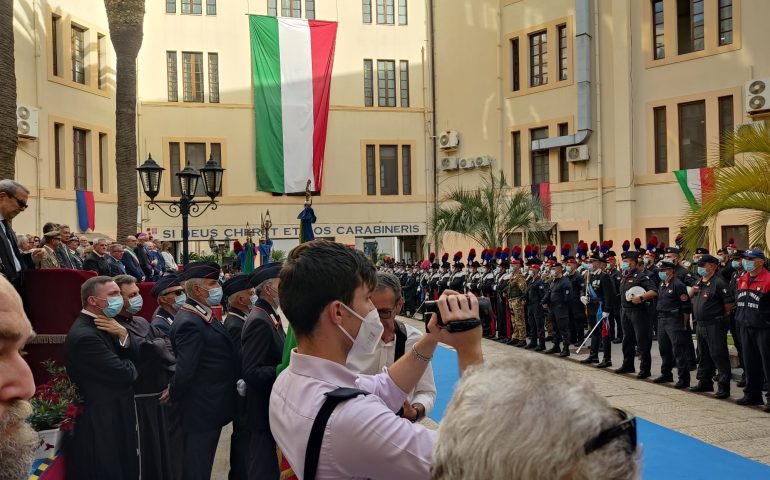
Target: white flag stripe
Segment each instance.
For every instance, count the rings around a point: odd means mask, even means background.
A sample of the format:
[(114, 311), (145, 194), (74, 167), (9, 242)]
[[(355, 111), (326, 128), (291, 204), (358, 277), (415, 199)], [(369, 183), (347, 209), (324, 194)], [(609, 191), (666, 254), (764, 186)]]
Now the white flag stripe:
[(700, 204), (702, 203), (702, 195), (701, 174), (700, 169), (687, 169), (687, 182), (688, 186), (696, 201)]
[(312, 67), (310, 30), (307, 20), (288, 18), (278, 18), (281, 81), (283, 141), (284, 161), (284, 180), (285, 192), (300, 192), (305, 190), (307, 180), (311, 180), (311, 190), (315, 187), (313, 180), (313, 135), (314, 129)]

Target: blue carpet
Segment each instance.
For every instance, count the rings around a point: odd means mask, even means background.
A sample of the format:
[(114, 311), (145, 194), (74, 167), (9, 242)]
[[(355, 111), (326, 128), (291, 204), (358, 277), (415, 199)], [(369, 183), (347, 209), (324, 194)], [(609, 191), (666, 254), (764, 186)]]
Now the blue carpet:
[[(647, 479), (678, 479), (741, 478), (741, 480), (770, 479), (770, 466), (765, 465), (648, 421), (638, 418), (638, 440), (642, 446), (643, 456), (643, 477)], [(436, 351), (432, 362), (437, 391), (436, 403), (429, 417), (436, 422), (441, 422), (459, 376), (456, 353), (446, 348), (439, 346)]]

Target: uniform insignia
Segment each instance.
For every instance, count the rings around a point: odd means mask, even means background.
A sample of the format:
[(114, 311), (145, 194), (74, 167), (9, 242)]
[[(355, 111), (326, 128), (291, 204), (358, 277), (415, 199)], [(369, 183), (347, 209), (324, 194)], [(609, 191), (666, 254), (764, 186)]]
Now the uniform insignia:
[(723, 293), (727, 294), (725, 293), (727, 293), (727, 289), (723, 289)]
[(669, 294), (673, 293), (673, 291), (674, 290), (670, 289), (668, 291)]
[(704, 298), (709, 298), (709, 293), (707, 292), (706, 291), (703, 295)]
[(684, 302), (685, 301), (689, 300), (689, 296), (687, 294), (683, 294), (680, 296), (680, 300)]
[(185, 304), (179, 310), (184, 310), (195, 314), (202, 318), (207, 324), (211, 324), (213, 320), (213, 314), (210, 318), (206, 312), (201, 306), (197, 305)]

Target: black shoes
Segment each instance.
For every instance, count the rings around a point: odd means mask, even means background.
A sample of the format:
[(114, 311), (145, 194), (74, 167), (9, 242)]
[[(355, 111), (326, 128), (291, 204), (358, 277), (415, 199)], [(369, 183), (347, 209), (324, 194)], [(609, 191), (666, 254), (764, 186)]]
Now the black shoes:
[(625, 365), (615, 370), (615, 373), (620, 374), (631, 373), (635, 373), (635, 368), (632, 366), (625, 366)]
[(674, 388), (679, 389), (684, 389), (688, 387), (689, 387), (690, 383), (689, 377), (688, 379), (680, 378), (674, 386)]
[(729, 390), (727, 390), (720, 388), (715, 395), (716, 400), (717, 399), (726, 399), (730, 397), (730, 393)]
[(580, 361), (581, 364), (586, 364), (599, 363), (599, 358), (594, 356), (592, 356), (588, 355), (590, 356)]
[(542, 345), (537, 345), (534, 350), (538, 352), (544, 352), (546, 348), (545, 346), (541, 344)]
[(616, 338), (612, 340), (612, 343), (615, 344), (620, 344), (622, 343), (622, 339), (620, 338)]
[(566, 357), (570, 356), (570, 352), (568, 348), (566, 347), (559, 353), (559, 357)]
[(560, 353), (561, 351), (559, 347), (555, 345), (553, 347), (545, 351), (546, 354), (551, 354)]
[(661, 375), (653, 380), (653, 383), (660, 384), (673, 382), (673, 377), (669, 375)]
[(637, 374), (637, 378), (642, 380), (650, 377), (651, 375), (652, 374), (648, 371), (641, 371)]
[(737, 387), (742, 388), (746, 386), (746, 378), (745, 373), (742, 373), (740, 380), (737, 381)]
[(537, 347), (537, 345), (535, 342), (531, 342), (527, 344), (526, 343), (525, 349), (529, 350), (538, 348)]
[(607, 368), (612, 366), (612, 362), (609, 360), (605, 359), (600, 363), (595, 366), (598, 368)]
[(714, 383), (698, 382), (698, 384), (692, 387), (690, 387), (690, 391), (695, 392), (712, 392), (714, 391), (713, 384)]
[(763, 403), (762, 399), (758, 398), (748, 397), (744, 395), (744, 396), (737, 400), (736, 402), (738, 405), (742, 405), (746, 406), (751, 405), (762, 405)]

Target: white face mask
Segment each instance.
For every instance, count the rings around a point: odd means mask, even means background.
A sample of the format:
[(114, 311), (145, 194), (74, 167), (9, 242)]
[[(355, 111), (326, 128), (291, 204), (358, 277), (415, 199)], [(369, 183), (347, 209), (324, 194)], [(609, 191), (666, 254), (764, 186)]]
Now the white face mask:
[(370, 310), (364, 319), (349, 307), (343, 303), (343, 306), (352, 314), (363, 322), (356, 337), (354, 339), (341, 325), (337, 325), (343, 333), (350, 339), (353, 344), (350, 354), (358, 353), (367, 355), (371, 355), (375, 351), (377, 344), (381, 337), (384, 331), (384, 327), (381, 322), (377, 309)]

